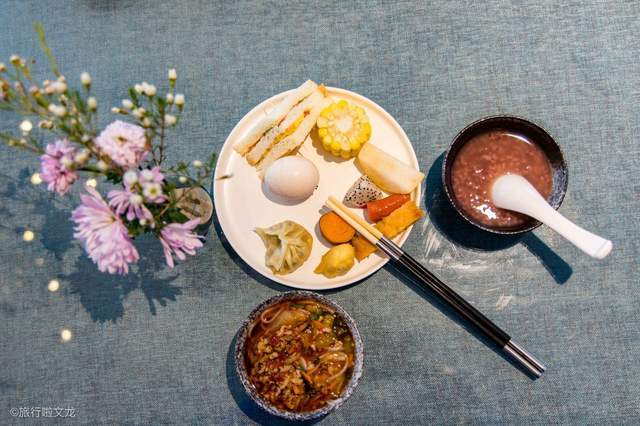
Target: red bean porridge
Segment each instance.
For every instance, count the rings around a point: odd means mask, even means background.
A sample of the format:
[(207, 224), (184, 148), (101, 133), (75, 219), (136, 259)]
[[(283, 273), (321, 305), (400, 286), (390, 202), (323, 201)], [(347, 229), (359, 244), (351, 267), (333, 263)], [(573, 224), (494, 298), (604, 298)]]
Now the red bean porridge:
[(505, 174), (518, 174), (524, 177), (547, 199), (551, 192), (553, 179), (550, 164), (542, 149), (522, 136), (502, 130), (493, 130), (476, 136), (464, 144), (455, 158), (452, 168), (452, 188), (459, 207), (470, 217), (481, 224), (496, 228), (509, 228), (521, 225), (529, 220), (529, 216), (496, 207), (492, 202), (490, 196), (491, 187), (495, 179)]

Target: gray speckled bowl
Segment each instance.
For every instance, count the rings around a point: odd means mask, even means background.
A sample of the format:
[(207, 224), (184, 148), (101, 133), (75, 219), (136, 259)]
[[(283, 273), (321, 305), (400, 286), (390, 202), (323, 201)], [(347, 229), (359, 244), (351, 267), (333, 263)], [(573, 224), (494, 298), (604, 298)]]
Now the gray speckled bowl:
[[(293, 291), (274, 296), (256, 307), (245, 321), (240, 329), (235, 348), (235, 356), (236, 370), (245, 389), (250, 398), (259, 406), (271, 414), (290, 420), (304, 421), (318, 418), (324, 416), (342, 405), (349, 397), (357, 385), (362, 372), (364, 352), (362, 340), (353, 320), (341, 307), (325, 297), (316, 293), (304, 291)], [(249, 325), (258, 318), (263, 311), (278, 302), (301, 298), (313, 299), (334, 309), (336, 313), (343, 318), (353, 338), (355, 345), (355, 363), (352, 375), (341, 396), (319, 409), (306, 412), (293, 412), (282, 410), (274, 406), (259, 395), (255, 387), (249, 380), (245, 364), (244, 353)]]

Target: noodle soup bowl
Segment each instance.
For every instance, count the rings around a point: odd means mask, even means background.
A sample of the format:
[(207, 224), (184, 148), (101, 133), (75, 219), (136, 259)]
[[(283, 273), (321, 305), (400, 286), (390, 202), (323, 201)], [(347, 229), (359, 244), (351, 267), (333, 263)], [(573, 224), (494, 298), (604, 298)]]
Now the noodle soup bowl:
[[(303, 291), (293, 291), (274, 296), (257, 306), (251, 313), (240, 329), (238, 335), (235, 348), (235, 355), (236, 371), (245, 390), (249, 397), (260, 407), (271, 414), (289, 420), (302, 421), (316, 419), (324, 416), (341, 406), (350, 396), (357, 385), (362, 372), (363, 362), (363, 345), (360, 335), (352, 318), (338, 305), (329, 299), (316, 293)], [(289, 301), (301, 300), (302, 299), (314, 301), (334, 310), (337, 317), (341, 318), (352, 336), (354, 344), (354, 363), (352, 373), (338, 398), (329, 400), (325, 405), (315, 410), (295, 412), (282, 409), (276, 406), (261, 396), (249, 377), (246, 356), (247, 347), (253, 327), (260, 319), (262, 314), (279, 303)]]

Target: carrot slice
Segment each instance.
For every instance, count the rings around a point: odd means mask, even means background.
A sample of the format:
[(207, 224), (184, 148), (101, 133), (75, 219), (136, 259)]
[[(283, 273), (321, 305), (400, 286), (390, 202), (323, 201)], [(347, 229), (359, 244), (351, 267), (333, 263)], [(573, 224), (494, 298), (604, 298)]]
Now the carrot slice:
[(366, 204), (367, 215), (370, 221), (376, 222), (387, 216), (400, 207), (410, 199), (409, 195), (403, 194), (394, 194), (382, 199), (371, 201)]
[(355, 236), (355, 229), (352, 227), (333, 211), (331, 211), (321, 216), (319, 223), (320, 230), (325, 238), (330, 242), (336, 244), (341, 244), (349, 241)]

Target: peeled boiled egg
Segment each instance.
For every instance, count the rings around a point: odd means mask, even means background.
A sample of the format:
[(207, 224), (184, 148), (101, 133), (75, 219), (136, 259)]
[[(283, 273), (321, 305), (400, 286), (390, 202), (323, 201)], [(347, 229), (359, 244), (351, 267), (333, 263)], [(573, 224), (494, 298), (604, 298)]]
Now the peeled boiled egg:
[(270, 192), (289, 200), (299, 200), (307, 198), (313, 193), (317, 186), (319, 181), (319, 174), (318, 170), (314, 164), (306, 158), (299, 156), (286, 156), (275, 161), (267, 170), (265, 174), (265, 183)]

